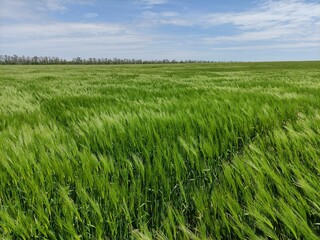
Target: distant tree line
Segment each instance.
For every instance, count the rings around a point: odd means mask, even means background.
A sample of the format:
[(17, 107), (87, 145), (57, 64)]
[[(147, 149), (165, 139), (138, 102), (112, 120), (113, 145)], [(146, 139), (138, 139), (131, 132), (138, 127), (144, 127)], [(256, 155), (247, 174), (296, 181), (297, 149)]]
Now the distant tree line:
[(11, 56), (5, 55), (0, 55), (0, 64), (5, 65), (34, 65), (63, 64), (88, 64), (86, 65), (93, 64), (154, 64), (177, 63), (211, 63), (214, 61), (208, 61), (188, 60), (180, 61), (164, 59), (162, 60), (152, 60), (130, 59), (108, 58), (84, 58), (76, 57), (71, 60), (67, 60), (59, 57), (37, 56), (29, 57), (31, 56), (19, 56), (15, 55)]

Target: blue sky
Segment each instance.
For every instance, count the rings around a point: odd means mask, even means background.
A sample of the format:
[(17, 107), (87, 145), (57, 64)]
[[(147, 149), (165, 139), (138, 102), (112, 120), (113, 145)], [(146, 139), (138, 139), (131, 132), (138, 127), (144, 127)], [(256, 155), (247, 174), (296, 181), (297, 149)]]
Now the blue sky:
[(85, 58), (94, 57), (150, 59), (159, 59), (231, 61), (264, 61), (287, 60), (320, 60), (320, 0), (284, 0), (280, 1), (272, 0), (203, 0), (199, 1), (193, 0), (76, 0), (0, 0), (0, 54), (37, 56), (57, 56), (69, 59), (80, 56)]

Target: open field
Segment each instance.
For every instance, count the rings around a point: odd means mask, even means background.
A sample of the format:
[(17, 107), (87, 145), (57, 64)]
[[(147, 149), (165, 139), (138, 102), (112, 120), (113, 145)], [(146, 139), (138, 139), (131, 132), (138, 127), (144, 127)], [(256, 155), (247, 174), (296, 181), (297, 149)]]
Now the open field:
[(320, 62), (296, 62), (292, 63), (261, 63), (89, 66), (0, 66), (0, 239), (237, 239), (320, 239)]

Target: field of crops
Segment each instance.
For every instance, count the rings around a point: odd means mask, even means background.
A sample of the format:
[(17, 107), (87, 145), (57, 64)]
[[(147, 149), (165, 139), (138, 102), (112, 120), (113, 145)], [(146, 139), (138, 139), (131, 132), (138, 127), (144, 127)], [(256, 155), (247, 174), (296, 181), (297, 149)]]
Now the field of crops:
[(290, 63), (170, 64), (159, 65), (53, 66), (0, 66), (0, 239), (218, 239), (320, 239), (320, 62), (297, 62)]

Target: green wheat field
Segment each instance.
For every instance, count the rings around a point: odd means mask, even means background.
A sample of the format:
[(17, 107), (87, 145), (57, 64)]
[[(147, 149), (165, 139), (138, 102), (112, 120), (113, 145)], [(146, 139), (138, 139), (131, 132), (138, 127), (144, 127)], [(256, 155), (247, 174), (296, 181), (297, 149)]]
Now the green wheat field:
[(320, 235), (320, 62), (275, 62), (267, 63), (160, 64), (156, 65), (96, 65), (0, 66), (0, 239), (234, 239), (319, 239)]

